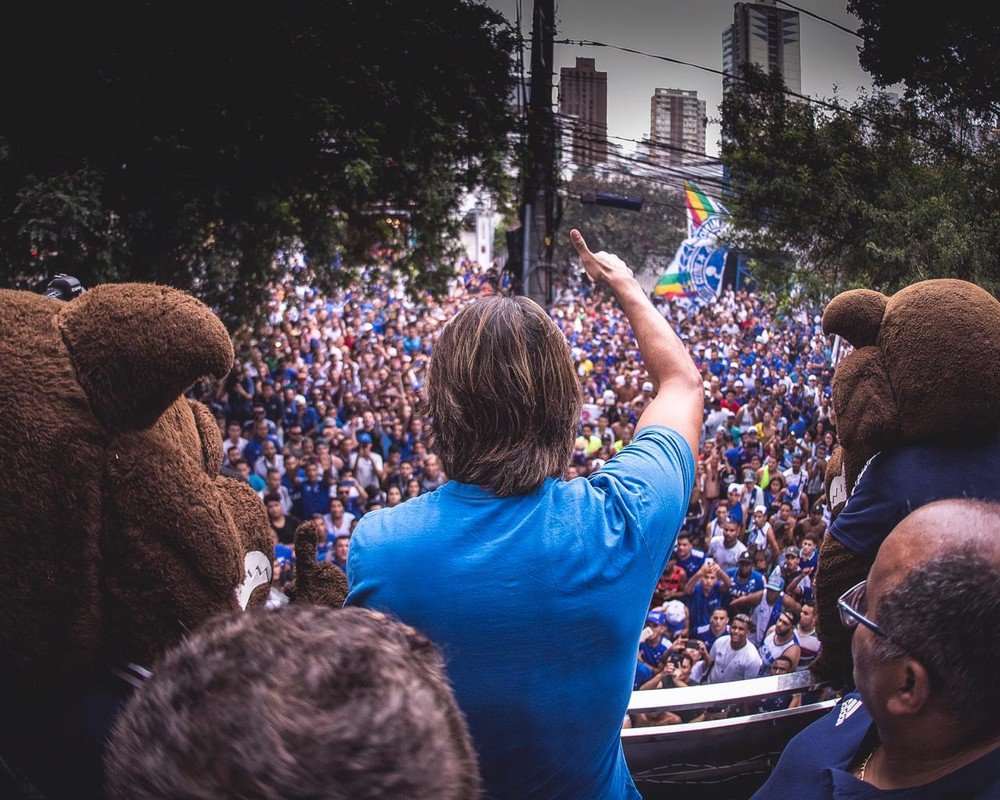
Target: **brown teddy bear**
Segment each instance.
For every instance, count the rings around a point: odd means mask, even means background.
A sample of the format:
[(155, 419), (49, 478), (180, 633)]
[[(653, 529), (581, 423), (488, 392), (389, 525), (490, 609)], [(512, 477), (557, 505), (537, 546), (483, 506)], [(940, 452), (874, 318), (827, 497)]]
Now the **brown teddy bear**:
[[(27, 775), (45, 797), (99, 797), (102, 736), (129, 689), (119, 678), (130, 681), (186, 633), (212, 616), (263, 604), (271, 587), (271, 530), (262, 504), (249, 485), (219, 476), (222, 454), (220, 428), (206, 408), (182, 395), (202, 375), (225, 376), (232, 367), (233, 348), (225, 328), (206, 306), (177, 290), (153, 285), (123, 284), (98, 286), (69, 303), (18, 291), (0, 291), (0, 506), (5, 514), (0, 539), (7, 574), (0, 583), (0, 672), (0, 753), (18, 781)], [(335, 604), (338, 590), (319, 578), (311, 582), (318, 596)]]
[(840, 335), (855, 348), (836, 368), (832, 384), (833, 413), (840, 443), (828, 463), (825, 482), (833, 520), (821, 550), (815, 587), (822, 654), (812, 667), (821, 677), (851, 677), (851, 631), (840, 624), (836, 603), (842, 593), (864, 579), (883, 539), (902, 518), (921, 505), (948, 497), (1000, 498), (1000, 302), (981, 288), (962, 280), (940, 279), (916, 283), (888, 297), (866, 288), (844, 292), (831, 301), (823, 313), (823, 333)]

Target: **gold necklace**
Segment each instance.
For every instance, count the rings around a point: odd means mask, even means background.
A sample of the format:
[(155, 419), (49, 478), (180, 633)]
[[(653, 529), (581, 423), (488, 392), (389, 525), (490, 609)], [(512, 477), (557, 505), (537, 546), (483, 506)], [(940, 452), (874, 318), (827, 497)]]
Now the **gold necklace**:
[(861, 764), (858, 776), (859, 780), (864, 781), (865, 777), (866, 769), (868, 765), (870, 759), (876, 750), (874, 748), (864, 759)]

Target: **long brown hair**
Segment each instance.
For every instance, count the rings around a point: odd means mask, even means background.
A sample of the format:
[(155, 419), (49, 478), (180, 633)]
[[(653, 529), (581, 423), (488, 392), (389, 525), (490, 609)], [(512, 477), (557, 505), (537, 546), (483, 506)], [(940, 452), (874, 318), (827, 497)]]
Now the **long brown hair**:
[(434, 348), (428, 372), (428, 413), (436, 448), (449, 478), (485, 487), (498, 496), (525, 495), (539, 488), (547, 477), (558, 475), (569, 461), (581, 410), (581, 392), (565, 337), (539, 305), (525, 297), (485, 296), (466, 307), (449, 322)]

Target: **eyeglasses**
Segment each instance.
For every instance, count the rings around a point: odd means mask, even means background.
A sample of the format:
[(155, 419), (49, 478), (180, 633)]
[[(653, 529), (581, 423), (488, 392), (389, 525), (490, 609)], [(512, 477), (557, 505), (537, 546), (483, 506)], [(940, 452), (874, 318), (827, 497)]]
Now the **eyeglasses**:
[(875, 623), (866, 616), (867, 610), (866, 579), (849, 589), (840, 596), (837, 604), (841, 622), (845, 627), (853, 629), (860, 623), (879, 636), (889, 639), (888, 635)]

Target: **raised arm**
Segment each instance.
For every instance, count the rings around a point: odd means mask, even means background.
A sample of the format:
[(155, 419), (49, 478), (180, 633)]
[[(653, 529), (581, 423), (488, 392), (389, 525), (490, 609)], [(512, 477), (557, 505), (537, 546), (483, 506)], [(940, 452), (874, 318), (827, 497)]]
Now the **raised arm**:
[(626, 264), (616, 256), (603, 252), (591, 253), (581, 233), (574, 229), (570, 235), (587, 275), (594, 281), (604, 282), (615, 293), (633, 329), (642, 358), (651, 380), (658, 389), (656, 396), (647, 406), (636, 426), (636, 432), (649, 425), (663, 425), (674, 429), (684, 437), (694, 454), (698, 449), (699, 434), (703, 419), (704, 394), (701, 377), (685, 347), (663, 316), (655, 309)]

